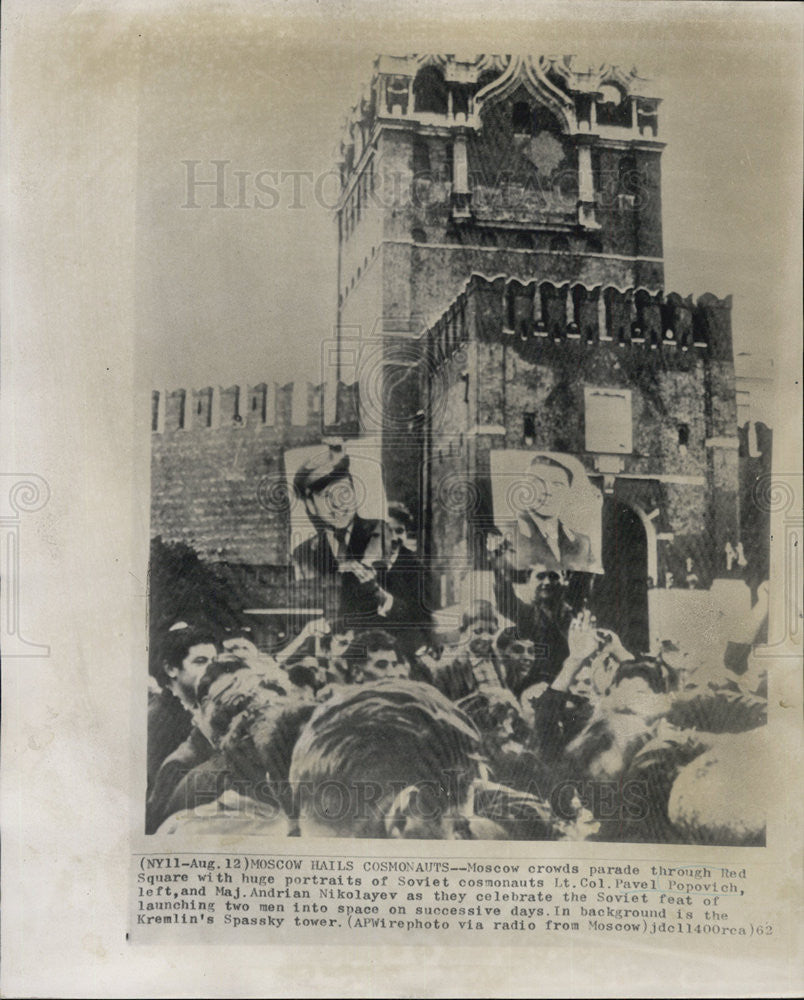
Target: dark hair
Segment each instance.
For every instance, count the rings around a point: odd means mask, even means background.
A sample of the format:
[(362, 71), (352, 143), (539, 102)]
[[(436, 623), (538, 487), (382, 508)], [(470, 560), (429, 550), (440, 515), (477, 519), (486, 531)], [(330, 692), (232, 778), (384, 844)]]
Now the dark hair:
[(504, 719), (508, 712), (513, 711), (517, 719), (521, 719), (521, 707), (512, 692), (506, 688), (487, 688), (479, 689), (459, 700), (456, 705), (469, 716), (482, 733), (493, 729)]
[(396, 641), (387, 631), (380, 629), (362, 631), (355, 635), (345, 652), (344, 657), (351, 665), (358, 665), (366, 663), (371, 653), (381, 650), (392, 650), (398, 653)]
[(655, 694), (665, 694), (677, 689), (679, 681), (678, 672), (658, 659), (644, 657), (638, 660), (623, 661), (619, 665), (612, 681), (612, 687), (616, 686), (623, 680), (634, 678), (640, 678), (644, 680)]
[(410, 531), (413, 525), (413, 519), (407, 507), (402, 503), (398, 501), (389, 501), (387, 508), (387, 516), (403, 524), (406, 531)]
[[(199, 702), (208, 727), (207, 736), (216, 745), (224, 738), (232, 723), (240, 714), (249, 710), (257, 703), (263, 704), (258, 692), (271, 692), (272, 701), (285, 701), (290, 687), (290, 682), (284, 687), (252, 670), (245, 662), (236, 657), (227, 658), (221, 657), (208, 668), (199, 684)], [(210, 697), (210, 690), (215, 681), (224, 675), (238, 673), (245, 671), (248, 676), (245, 687), (235, 683), (226, 686)]]
[(480, 735), (471, 720), (434, 687), (414, 681), (390, 680), (346, 688), (318, 707), (296, 743), (290, 770), (290, 781), (301, 800), (299, 804), (315, 810), (317, 820), (359, 836), (385, 836), (384, 815), (396, 795), (411, 785), (423, 790), (439, 816), (463, 804), (478, 773), (481, 745)]
[[(293, 665), (287, 668), (288, 677), (291, 683), (297, 687), (309, 687), (316, 691), (325, 685), (326, 681), (321, 681), (317, 674), (316, 669), (302, 662), (295, 662)], [(318, 657), (317, 659), (317, 667), (326, 669), (327, 665), (327, 659)], [(303, 658), (307, 659), (311, 654)]]
[(196, 687), (196, 696), (199, 704), (205, 700), (213, 683), (222, 675), (244, 669), (250, 669), (244, 660), (235, 654), (229, 653), (221, 653), (209, 665), (200, 678)]
[(289, 816), (293, 811), (293, 801), (288, 782), (292, 755), (299, 735), (317, 707), (312, 704), (289, 704), (281, 702), (273, 705), (261, 705), (258, 709), (244, 712), (226, 734), (221, 746), (228, 766), (235, 780), (241, 784), (246, 782), (246, 793), (257, 799), (275, 798)]
[(501, 653), (505, 653), (512, 644), (518, 641), (533, 641), (519, 634), (519, 629), (515, 626), (509, 626), (502, 630), (497, 637), (496, 642), (497, 649)]
[(164, 634), (159, 644), (157, 656), (151, 661), (152, 673), (160, 686), (165, 687), (170, 683), (170, 677), (165, 668), (179, 668), (193, 646), (204, 644), (211, 644), (218, 648), (218, 639), (211, 629), (201, 626), (188, 625), (172, 629)]

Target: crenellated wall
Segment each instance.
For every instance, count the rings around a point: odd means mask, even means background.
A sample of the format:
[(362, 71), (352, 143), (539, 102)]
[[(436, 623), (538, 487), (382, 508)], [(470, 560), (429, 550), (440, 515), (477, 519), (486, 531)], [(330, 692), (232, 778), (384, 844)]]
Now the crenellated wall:
[[(422, 396), (427, 405), (429, 526), (425, 545), (437, 562), (456, 550), (468, 520), (482, 534), (494, 519), (490, 504), (489, 452), (496, 449), (548, 450), (577, 456), (601, 490), (651, 520), (651, 574), (655, 582), (686, 579), (690, 558), (701, 586), (726, 573), (725, 548), (740, 542), (737, 416), (730, 320), (731, 301), (704, 294), (697, 302), (652, 290), (519, 280), (503, 277), (491, 280), (474, 275), (463, 292), (423, 337)], [(606, 440), (606, 429), (590, 425), (594, 411), (589, 398), (613, 393), (621, 400), (627, 426), (623, 439)], [(462, 492), (471, 497), (471, 508), (443, 501)], [(462, 549), (474, 550), (470, 539)]]
[(356, 430), (357, 386), (340, 384), (338, 388), (339, 405), (346, 418), (341, 426), (324, 423), (326, 386), (305, 383), (277, 386), (269, 382), (156, 391), (152, 394), (151, 535), (167, 542), (186, 542), (205, 560), (259, 566), (286, 567), (289, 561), (287, 506), (283, 503), (285, 450), (321, 442), (323, 437)]

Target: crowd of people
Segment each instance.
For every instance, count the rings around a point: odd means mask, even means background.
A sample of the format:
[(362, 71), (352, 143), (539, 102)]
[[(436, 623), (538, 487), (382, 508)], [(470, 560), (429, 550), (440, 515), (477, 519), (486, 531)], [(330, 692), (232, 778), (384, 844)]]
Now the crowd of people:
[[(146, 832), (464, 839), (579, 839), (746, 845), (763, 844), (765, 824), (762, 781), (767, 703), (765, 678), (749, 655), (767, 607), (764, 590), (744, 631), (703, 662), (668, 640), (651, 652), (626, 649), (614, 631), (600, 628), (587, 608), (573, 609), (567, 602), (567, 575), (546, 560), (507, 573), (504, 558), (498, 558), (494, 599), (468, 599), (453, 625), (436, 622), (428, 608), (426, 572), (405, 540), (411, 521), (403, 505), (394, 503), (383, 521), (357, 520), (347, 463), (336, 455), (299, 471), (295, 487), (310, 511), (317, 534), (294, 556), (302, 573), (320, 581), (326, 614), (310, 621), (282, 650), (261, 651), (246, 624), (216, 634), (199, 621), (179, 621), (164, 633), (151, 659)], [(365, 557), (373, 546), (384, 558)]]

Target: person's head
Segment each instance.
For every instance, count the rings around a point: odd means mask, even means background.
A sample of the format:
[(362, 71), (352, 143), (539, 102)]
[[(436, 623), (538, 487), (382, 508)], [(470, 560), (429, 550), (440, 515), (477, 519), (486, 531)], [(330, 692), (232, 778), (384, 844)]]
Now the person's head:
[(330, 672), (341, 682), (350, 682), (353, 678), (353, 670), (348, 658), (348, 650), (354, 638), (354, 629), (350, 628), (341, 620), (332, 621), (331, 631), (322, 638), (321, 647), (328, 660)]
[(348, 527), (356, 514), (358, 503), (350, 470), (349, 457), (336, 449), (331, 448), (325, 452), (318, 453), (300, 467), (294, 478), (294, 490), (303, 501), (311, 520), (316, 527), (330, 528), (336, 530)]
[(678, 681), (676, 674), (659, 660), (648, 658), (637, 660), (629, 660), (620, 664), (613, 677), (611, 687), (607, 693), (606, 702), (608, 710), (615, 713), (636, 715), (648, 720), (654, 719), (666, 713), (670, 705), (669, 694), (676, 689)]
[(354, 674), (363, 682), (393, 679), (407, 679), (410, 675), (410, 666), (398, 650), (394, 639), (386, 630), (374, 629), (358, 633), (346, 651), (345, 658)]
[(412, 518), (409, 511), (405, 505), (397, 501), (393, 501), (388, 503), (387, 514), (387, 521), (391, 537), (391, 549), (396, 550), (406, 544), (408, 535), (412, 525)]
[(542, 606), (551, 606), (561, 600), (563, 592), (564, 583), (562, 574), (555, 569), (536, 563), (531, 566), (526, 587), (526, 594), (531, 604)]
[(513, 741), (524, 735), (522, 714), (519, 703), (508, 689), (487, 687), (476, 691), (457, 702), (457, 706), (471, 718), (483, 737), (485, 745), (490, 755), (494, 755), (508, 746), (512, 749), (520, 745)]
[(503, 630), (497, 638), (496, 645), (502, 661), (506, 669), (507, 682), (514, 687), (526, 678), (534, 666), (535, 658), (535, 645), (532, 640), (520, 637), (516, 627), (512, 626)]
[(232, 720), (220, 743), (234, 786), (240, 791), (261, 802), (272, 801), (278, 803), (290, 818), (293, 814), (293, 800), (288, 779), (293, 749), (300, 733), (314, 711), (314, 705), (295, 702), (282, 701), (271, 704), (254, 705)]
[(549, 518), (559, 517), (563, 509), (572, 483), (572, 474), (564, 465), (546, 456), (536, 456), (528, 467), (527, 473), (530, 480), (534, 499), (530, 510), (542, 517)]
[(488, 601), (482, 600), (476, 600), (463, 612), (460, 629), (462, 644), (468, 645), (468, 650), (473, 656), (480, 657), (490, 656), (493, 650), (493, 640), (499, 628), (499, 620), (492, 605)]
[(480, 735), (468, 717), (432, 686), (412, 681), (388, 681), (355, 687), (346, 687), (317, 708), (295, 745), (289, 777), (297, 795), (300, 829), (303, 836), (339, 836), (456, 839), (465, 830), (472, 782), (478, 777), (482, 760)]
[(325, 658), (316, 656), (313, 652), (304, 652), (300, 651), (286, 661), (285, 668), (289, 679), (295, 690), (295, 693), (309, 700), (314, 700), (316, 694), (327, 682), (327, 662)]
[(259, 651), (255, 643), (252, 630), (249, 626), (241, 624), (228, 629), (221, 643), (223, 650), (247, 661), (251, 661), (259, 657)]
[(183, 625), (167, 631), (162, 640), (158, 660), (157, 679), (162, 687), (170, 688), (189, 708), (197, 703), (196, 688), (199, 680), (218, 653), (216, 638), (212, 631), (201, 627)]
[(280, 687), (276, 682), (269, 681), (250, 668), (244, 660), (229, 653), (224, 653), (212, 661), (198, 682), (197, 693), (199, 708), (197, 719), (199, 727), (213, 746), (218, 746), (235, 718), (242, 713), (255, 707), (272, 704), (283, 703), (287, 700), (288, 689)]

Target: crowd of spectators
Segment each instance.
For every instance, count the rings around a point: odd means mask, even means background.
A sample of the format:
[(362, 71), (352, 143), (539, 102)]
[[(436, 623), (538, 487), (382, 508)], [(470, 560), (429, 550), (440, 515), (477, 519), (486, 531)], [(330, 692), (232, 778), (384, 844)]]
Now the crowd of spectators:
[(362, 630), (343, 620), (312, 619), (281, 651), (262, 653), (246, 625), (216, 634), (199, 622), (181, 621), (166, 631), (152, 657), (148, 718), (147, 833), (269, 833), (273, 835), (493, 839), (569, 839), (748, 845), (764, 843), (762, 767), (766, 746), (767, 681), (749, 652), (764, 613), (765, 590), (743, 635), (724, 645), (717, 662), (700, 662), (670, 641), (648, 654), (625, 649), (613, 631), (599, 628), (588, 610), (568, 616), (562, 598), (563, 578), (536, 565), (520, 593), (531, 606), (530, 619), (541, 621), (551, 606), (550, 631), (535, 632), (527, 616), (504, 617), (494, 601), (469, 601), (455, 629), (435, 627), (417, 650), (381, 623)]

